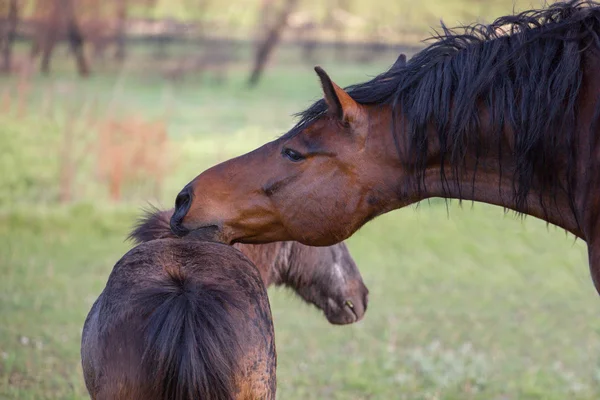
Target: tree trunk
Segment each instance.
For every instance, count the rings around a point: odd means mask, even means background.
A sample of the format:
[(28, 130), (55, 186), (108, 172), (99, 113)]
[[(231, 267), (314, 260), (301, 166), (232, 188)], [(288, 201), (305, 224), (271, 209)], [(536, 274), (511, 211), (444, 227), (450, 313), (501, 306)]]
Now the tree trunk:
[(70, 45), (71, 49), (74, 54), (78, 71), (81, 76), (88, 76), (90, 72), (88, 64), (85, 55), (83, 45), (83, 38), (76, 22), (73, 18), (69, 23), (68, 30), (68, 38)]
[(117, 23), (116, 42), (117, 48), (115, 53), (115, 57), (117, 61), (121, 62), (125, 60), (126, 56), (126, 37), (127, 15), (127, 6), (128, 2), (125, 0), (119, 0), (117, 14)]
[(259, 38), (262, 31), (270, 24), (273, 17), (272, 13), (274, 0), (261, 0), (259, 15), (257, 23), (257, 30), (256, 37)]
[(59, 38), (59, 32), (65, 27), (67, 39), (75, 59), (78, 72), (81, 76), (88, 76), (90, 71), (85, 57), (83, 45), (84, 39), (76, 19), (74, 7), (72, 0), (55, 0), (54, 7), (46, 23), (46, 36), (43, 40), (43, 55), (41, 67), (42, 71), (47, 74), (49, 71), (49, 66), (52, 52)]
[(3, 42), (3, 46), (2, 50), (3, 56), (2, 70), (7, 73), (10, 73), (12, 64), (12, 49), (16, 34), (16, 30), (18, 22), (18, 0), (10, 0), (7, 18), (7, 23)]
[(280, 39), (281, 35), (287, 24), (288, 17), (295, 8), (299, 0), (287, 0), (283, 8), (275, 20), (273, 25), (267, 34), (263, 42), (258, 45), (255, 56), (254, 66), (248, 82), (249, 87), (255, 86), (259, 80), (270, 55), (276, 46)]
[(65, 34), (75, 58), (78, 71), (81, 76), (85, 76), (89, 75), (89, 67), (85, 57), (83, 46), (84, 39), (76, 19), (73, 0), (43, 0), (42, 5), (39, 11), (41, 15), (45, 15), (38, 28), (34, 40), (31, 53), (32, 58), (36, 57), (38, 51), (42, 51), (41, 69), (42, 73), (49, 74), (52, 53), (58, 42)]
[(83, 43), (84, 45), (84, 39), (76, 19), (75, 12), (72, 0), (62, 0), (63, 9), (67, 18), (67, 39), (75, 58), (78, 71), (81, 76), (89, 76), (89, 67), (85, 57)]
[(41, 38), (42, 42), (41, 48), (42, 54), (41, 67), (41, 72), (44, 74), (48, 74), (50, 70), (50, 65), (51, 57), (52, 53), (57, 41), (57, 35), (51, 26), (46, 27), (45, 37)]

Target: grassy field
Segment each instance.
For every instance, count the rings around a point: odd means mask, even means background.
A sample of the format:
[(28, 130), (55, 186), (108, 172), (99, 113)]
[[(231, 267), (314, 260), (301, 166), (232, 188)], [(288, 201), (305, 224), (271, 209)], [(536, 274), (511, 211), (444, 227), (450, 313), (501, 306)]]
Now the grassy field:
[[(442, 203), (391, 213), (369, 224), (348, 242), (372, 295), (365, 319), (354, 326), (338, 327), (329, 325), (321, 315), (283, 290), (271, 290), (279, 359), (279, 398), (284, 399), (566, 399), (598, 399), (600, 371), (599, 303), (588, 277), (584, 245), (530, 218), (524, 223), (503, 215), (502, 210), (476, 204), (475, 209), (452, 207), (449, 219)], [(21, 399), (85, 398), (78, 353), (81, 327), (91, 304), (102, 289), (112, 266), (129, 247), (123, 240), (136, 212), (130, 208), (108, 208), (84, 204), (65, 208), (11, 210), (0, 215), (0, 358), (0, 398)]]
[[(522, 221), (491, 206), (450, 203), (449, 214), (443, 201), (436, 200), (382, 216), (365, 227), (348, 242), (372, 295), (365, 319), (354, 326), (331, 327), (322, 315), (284, 290), (271, 290), (279, 358), (278, 393), (279, 399), (598, 399), (600, 393), (600, 304), (589, 277), (585, 244), (531, 217)], [(101, 187), (83, 180), (78, 183), (75, 204), (58, 206), (49, 193), (57, 179), (51, 167), (55, 159), (43, 137), (60, 134), (60, 118), (47, 122), (39, 112), (21, 117), (12, 111), (0, 115), (1, 166), (0, 192), (0, 399), (86, 399), (79, 361), (80, 332), (87, 312), (103, 287), (114, 264), (131, 245), (123, 241), (140, 207), (146, 205), (146, 198), (133, 196), (114, 206), (107, 203)], [(83, 103), (93, 96), (102, 112), (110, 104), (120, 113), (138, 112), (149, 118), (161, 115), (169, 108), (168, 127), (179, 156), (161, 196), (151, 201), (170, 207), (177, 191), (200, 171), (215, 162), (250, 149), (279, 135), (294, 122), (290, 116), (319, 96), (318, 83), (310, 66), (299, 66), (273, 69), (257, 91), (243, 90), (244, 75), (236, 72), (225, 86), (220, 87), (193, 80), (177, 87), (142, 74), (126, 72), (120, 76), (98, 74), (85, 83), (76, 83), (68, 73), (34, 80), (31, 110), (42, 110), (44, 93), (53, 90), (68, 94), (54, 98), (59, 104)], [(347, 66), (323, 65), (340, 85), (350, 84), (382, 70), (386, 65)]]

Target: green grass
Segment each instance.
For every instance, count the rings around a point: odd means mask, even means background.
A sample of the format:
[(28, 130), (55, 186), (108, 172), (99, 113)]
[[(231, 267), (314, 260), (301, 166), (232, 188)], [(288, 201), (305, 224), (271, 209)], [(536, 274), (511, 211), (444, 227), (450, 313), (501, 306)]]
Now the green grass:
[[(598, 399), (600, 394), (600, 305), (589, 277), (585, 244), (533, 218), (519, 220), (495, 207), (467, 203), (461, 208), (452, 203), (448, 214), (442, 200), (389, 213), (368, 224), (348, 241), (372, 295), (365, 319), (354, 326), (331, 326), (319, 312), (283, 290), (270, 290), (279, 353), (278, 384), (279, 399)], [(123, 241), (145, 198), (132, 195), (125, 204), (111, 207), (85, 167), (80, 172), (89, 179), (79, 179), (75, 205), (58, 207), (53, 200), (57, 180), (52, 141), (61, 132), (62, 110), (97, 98), (97, 112), (104, 112), (109, 103), (121, 114), (136, 112), (149, 118), (160, 115), (170, 106), (169, 132), (181, 155), (158, 201), (169, 207), (178, 190), (198, 173), (216, 162), (251, 149), (277, 136), (294, 122), (290, 116), (320, 96), (318, 82), (309, 64), (290, 67), (275, 66), (256, 91), (245, 90), (243, 71), (234, 72), (225, 87), (192, 80), (175, 86), (144, 74), (126, 72), (119, 76), (101, 72), (85, 82), (73, 81), (72, 75), (59, 71), (53, 78), (35, 78), (30, 114), (22, 119), (13, 113), (0, 116), (0, 362), (0, 399), (86, 399), (79, 361), (80, 332), (87, 312), (104, 285), (113, 265), (131, 245)], [(339, 85), (351, 84), (383, 70), (385, 63), (357, 66), (323, 63)], [(55, 99), (60, 116), (50, 121), (42, 111), (44, 92), (58, 90)]]
[[(86, 127), (84, 119), (78, 116), (84, 110), (100, 119), (115, 116), (139, 115), (149, 119), (166, 119), (170, 136), (174, 139), (178, 152), (173, 173), (165, 183), (165, 196), (155, 200), (170, 205), (176, 192), (202, 170), (225, 158), (245, 152), (277, 137), (290, 128), (294, 121), (292, 114), (302, 110), (320, 97), (320, 88), (317, 76), (310, 65), (274, 66), (257, 89), (251, 90), (246, 87), (246, 70), (233, 70), (225, 85), (216, 85), (192, 75), (184, 84), (174, 84), (156, 77), (156, 73), (142, 74), (136, 69), (126, 69), (118, 74), (102, 70), (85, 81), (74, 79), (69, 65), (58, 59), (56, 73), (49, 77), (38, 76), (34, 78), (29, 96), (30, 112), (23, 118), (16, 117), (16, 110), (6, 115), (0, 114), (0, 167), (7, 173), (0, 180), (0, 206), (10, 206), (21, 203), (25, 199), (36, 204), (55, 201), (58, 195), (58, 162), (55, 156), (60, 150), (60, 138), (65, 129), (65, 121), (72, 115), (82, 120), (79, 137), (90, 142), (94, 139), (94, 132)], [(388, 67), (395, 60), (391, 57), (388, 62), (361, 66), (346, 66), (332, 61), (322, 64), (339, 84), (344, 85), (366, 80)], [(78, 172), (79, 189), (74, 194), (77, 201), (92, 201), (106, 198), (106, 194), (93, 183), (94, 172), (88, 167)], [(0, 77), (0, 96), (4, 85), (8, 87), (15, 84), (4, 77)], [(48, 152), (54, 156), (44, 157)]]
[[(280, 399), (386, 399), (393, 398), (424, 399), (591, 399), (599, 397), (600, 341), (599, 303), (588, 276), (585, 245), (532, 218), (522, 222), (502, 213), (501, 209), (477, 204), (474, 209), (452, 206), (448, 218), (444, 204), (437, 203), (390, 213), (367, 225), (348, 242), (372, 295), (365, 320), (353, 326), (330, 326), (322, 315), (284, 290), (271, 290), (279, 359), (278, 378)], [(123, 240), (136, 212), (131, 208), (110, 208), (82, 204), (66, 208), (33, 209), (19, 208), (0, 216), (0, 398), (23, 399), (86, 398), (79, 363), (80, 332), (86, 314), (105, 283), (112, 266), (129, 247)]]

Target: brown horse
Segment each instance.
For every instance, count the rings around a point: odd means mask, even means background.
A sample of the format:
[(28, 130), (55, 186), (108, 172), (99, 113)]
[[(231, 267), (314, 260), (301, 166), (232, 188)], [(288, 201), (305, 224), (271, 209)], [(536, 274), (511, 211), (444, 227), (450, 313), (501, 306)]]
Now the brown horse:
[(366, 311), (368, 291), (352, 258), (343, 243), (327, 248), (308, 247), (295, 242), (235, 246), (257, 262), (258, 269), (242, 254), (231, 247), (220, 244), (178, 239), (170, 232), (169, 221), (172, 211), (154, 211), (142, 218), (130, 237), (142, 243), (128, 253), (116, 264), (104, 290), (92, 307), (83, 327), (81, 354), (86, 385), (92, 399), (270, 399), (275, 397), (275, 376), (276, 356), (269, 302), (264, 287), (271, 284), (290, 286), (304, 299), (322, 309), (331, 323), (346, 324), (360, 320)]
[[(328, 247), (310, 247), (297, 242), (274, 242), (269, 244), (257, 245), (236, 243), (234, 246), (250, 259), (257, 268), (266, 287), (283, 285), (293, 289), (302, 299), (322, 310), (330, 323), (339, 325), (352, 323), (361, 320), (367, 309), (369, 292), (355, 263), (345, 243), (342, 242)], [(161, 211), (152, 207), (139, 221), (129, 238), (139, 243), (166, 238), (178, 238), (170, 230), (169, 221), (173, 213), (173, 209)]]
[(316, 66), (325, 97), (300, 114), (301, 120), (289, 133), (245, 155), (229, 160), (202, 173), (182, 190), (176, 200), (176, 210), (171, 221), (172, 231), (181, 236), (189, 233), (229, 243), (260, 243), (293, 239), (309, 245), (330, 245), (349, 237), (366, 222), (382, 214), (431, 197), (455, 198), (497, 205), (553, 223), (587, 242), (591, 272), (596, 288), (600, 291), (600, 50), (600, 4), (589, 1), (572, 1), (497, 19), (492, 25), (471, 25), (457, 32), (445, 27), (433, 43), (399, 67), (394, 67), (369, 81), (343, 89), (336, 85), (322, 69)]
[(83, 327), (81, 352), (84, 377), (89, 394), (93, 400), (148, 400), (237, 399), (241, 400), (276, 399), (276, 354), (273, 325), (268, 297), (259, 272), (243, 254), (231, 246), (216, 243), (174, 239), (160, 239), (139, 245), (123, 256), (115, 266), (102, 293), (92, 307)]

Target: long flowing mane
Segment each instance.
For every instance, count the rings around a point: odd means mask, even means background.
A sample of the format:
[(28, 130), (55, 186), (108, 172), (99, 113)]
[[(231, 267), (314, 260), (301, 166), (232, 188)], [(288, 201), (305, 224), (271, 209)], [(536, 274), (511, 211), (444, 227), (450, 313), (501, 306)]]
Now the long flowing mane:
[[(576, 109), (583, 78), (584, 50), (600, 50), (600, 3), (579, 0), (563, 3), (556, 3), (543, 10), (532, 10), (499, 18), (489, 25), (476, 24), (453, 29), (442, 26), (442, 31), (431, 38), (434, 42), (417, 54), (402, 67), (392, 68), (367, 82), (351, 86), (346, 89), (353, 99), (363, 105), (390, 105), (394, 111), (391, 130), (398, 150), (400, 140), (406, 140), (411, 160), (403, 160), (419, 179), (426, 165), (431, 129), (437, 131), (440, 149), (442, 182), (448, 184), (444, 171), (444, 162), (451, 166), (456, 183), (467, 149), (475, 149), (475, 158), (480, 156), (479, 132), (482, 124), (480, 113), (483, 107), (489, 111), (489, 126), (494, 128), (499, 152), (511, 151), (515, 160), (513, 182), (515, 202), (518, 208), (526, 206), (527, 197), (535, 180), (540, 183), (539, 192), (550, 191), (555, 196), (560, 191), (565, 191), (570, 199), (575, 182), (573, 149), (577, 132)], [(283, 137), (293, 136), (313, 121), (325, 115), (327, 108), (324, 100), (320, 100), (299, 114), (299, 123)], [(503, 148), (503, 134), (511, 132), (514, 149)], [(406, 119), (404, 124), (397, 123), (400, 114)]]

